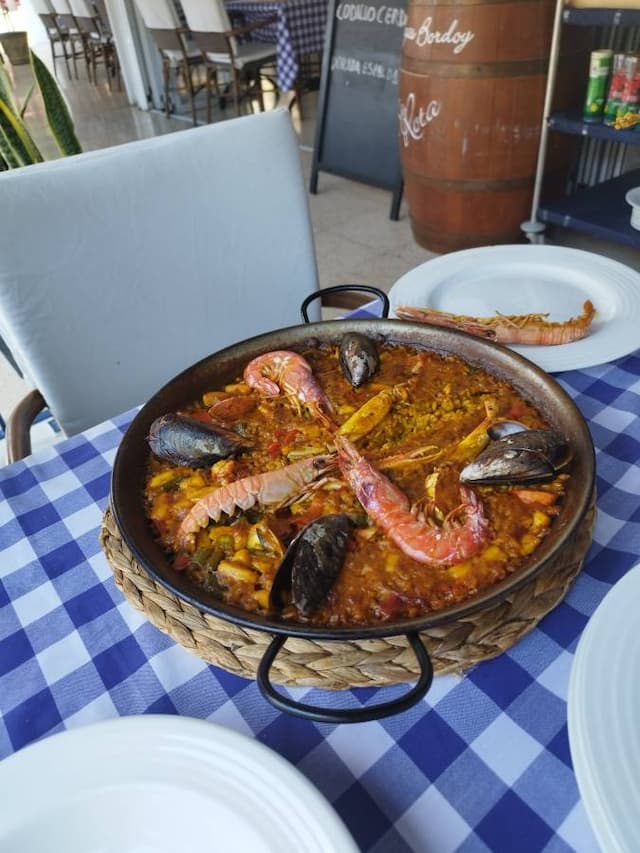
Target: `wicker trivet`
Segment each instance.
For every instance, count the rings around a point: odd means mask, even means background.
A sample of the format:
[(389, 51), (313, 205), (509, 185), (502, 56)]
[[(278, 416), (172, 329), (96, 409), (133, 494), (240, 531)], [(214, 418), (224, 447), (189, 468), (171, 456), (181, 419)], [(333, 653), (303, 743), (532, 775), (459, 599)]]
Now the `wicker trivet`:
[[(541, 619), (561, 601), (578, 573), (591, 542), (595, 511), (594, 501), (587, 516), (575, 535), (551, 564), (530, 583), (492, 608), (458, 621), (449, 622), (422, 632), (421, 637), (430, 654), (436, 674), (459, 673), (477, 663), (499, 655), (535, 627)], [(118, 586), (132, 605), (144, 612), (151, 623), (204, 660), (241, 676), (254, 679), (258, 664), (272, 638), (270, 633), (245, 628), (198, 610), (161, 586), (138, 564), (122, 539), (111, 512), (108, 508), (104, 515), (100, 540)], [(376, 639), (339, 641), (312, 640), (290, 637), (275, 659), (269, 678), (276, 684), (342, 689), (415, 681), (418, 673), (416, 657), (403, 636)]]

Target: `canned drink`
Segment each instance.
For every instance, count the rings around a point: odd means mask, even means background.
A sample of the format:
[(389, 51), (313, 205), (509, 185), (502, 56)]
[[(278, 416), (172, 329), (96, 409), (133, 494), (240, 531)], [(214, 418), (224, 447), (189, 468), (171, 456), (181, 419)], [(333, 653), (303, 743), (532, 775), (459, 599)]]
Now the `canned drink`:
[(626, 108), (637, 107), (640, 103), (640, 57), (636, 54), (629, 54), (625, 57), (624, 70), (625, 79), (621, 99), (622, 105)]
[(583, 113), (584, 121), (601, 121), (603, 115), (609, 75), (613, 64), (613, 50), (603, 49), (591, 52), (589, 78)]
[(607, 98), (604, 110), (604, 123), (610, 126), (614, 125), (622, 105), (622, 98), (625, 86), (626, 78), (625, 64), (626, 54), (622, 53), (616, 53), (613, 58), (612, 69)]
[(640, 57), (636, 54), (626, 54), (624, 65), (624, 84), (616, 114), (616, 119), (614, 124), (615, 128), (627, 128), (638, 125), (632, 120), (640, 111)]

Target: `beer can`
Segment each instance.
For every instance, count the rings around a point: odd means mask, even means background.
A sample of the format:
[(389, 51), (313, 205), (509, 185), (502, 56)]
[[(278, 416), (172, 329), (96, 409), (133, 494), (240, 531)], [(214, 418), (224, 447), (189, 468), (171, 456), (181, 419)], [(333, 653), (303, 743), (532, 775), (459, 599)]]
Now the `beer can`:
[(601, 121), (603, 116), (609, 75), (613, 64), (613, 51), (608, 49), (592, 51), (590, 59), (590, 69), (587, 90), (583, 112), (583, 120), (588, 121)]
[(604, 110), (604, 123), (610, 126), (614, 125), (620, 109), (622, 105), (622, 98), (625, 86), (626, 76), (625, 66), (626, 54), (622, 53), (616, 53), (613, 58), (612, 69), (607, 98)]

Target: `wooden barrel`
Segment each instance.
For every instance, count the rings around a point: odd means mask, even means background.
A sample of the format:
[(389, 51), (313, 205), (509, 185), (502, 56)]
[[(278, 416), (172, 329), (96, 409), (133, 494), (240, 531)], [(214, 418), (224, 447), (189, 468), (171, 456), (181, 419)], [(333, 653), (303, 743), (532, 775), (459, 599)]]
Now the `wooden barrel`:
[(415, 240), (432, 251), (444, 252), (476, 246), (519, 241), (521, 223), (529, 218), (540, 132), (555, 0), (456, 0), (409, 0), (407, 25), (404, 36), (400, 76), (400, 153), (410, 218)]

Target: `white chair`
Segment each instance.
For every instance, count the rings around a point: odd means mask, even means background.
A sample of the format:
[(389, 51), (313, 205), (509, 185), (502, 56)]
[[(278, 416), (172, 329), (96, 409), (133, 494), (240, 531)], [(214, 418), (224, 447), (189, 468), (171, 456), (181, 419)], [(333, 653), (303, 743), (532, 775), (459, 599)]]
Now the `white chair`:
[(185, 30), (178, 18), (175, 7), (170, 0), (135, 0), (135, 4), (146, 27), (159, 50), (163, 71), (165, 108), (166, 115), (169, 117), (171, 110), (170, 86), (172, 73), (182, 77), (189, 96), (194, 127), (197, 123), (195, 96), (202, 86), (194, 83), (194, 72), (203, 67), (203, 59), (200, 50), (190, 43), (187, 30)]
[(0, 230), (0, 332), (28, 381), (35, 388), (8, 420), (7, 448), (10, 461), (31, 452), (25, 425), (46, 404), (65, 434), (71, 435), (142, 403), (178, 372), (210, 353), (258, 333), (300, 323), (300, 302), (318, 287), (314, 246), (297, 140), (287, 111), (275, 110), (0, 173), (0, 196), (10, 213)]
[(88, 75), (89, 73), (89, 59), (86, 53), (82, 37), (79, 31), (70, 5), (69, 0), (50, 0), (51, 5), (56, 16), (57, 23), (59, 28), (71, 50), (71, 58), (73, 63), (75, 79), (78, 79), (78, 72), (76, 58), (78, 56), (84, 56), (87, 67)]
[(93, 81), (97, 86), (97, 65), (100, 60), (104, 65), (109, 89), (113, 88), (111, 82), (112, 77), (116, 78), (119, 85), (119, 63), (114, 43), (110, 35), (102, 32), (100, 20), (94, 7), (89, 5), (88, 0), (69, 0), (70, 7), (83, 44), (90, 80), (93, 73)]
[[(50, 45), (54, 73), (57, 73), (56, 60), (60, 58), (64, 60), (69, 79), (71, 79), (71, 72), (68, 59), (73, 59), (75, 68), (75, 53), (74, 44), (67, 29), (62, 25), (50, 0), (28, 0), (35, 13), (40, 19), (45, 29)], [(56, 53), (56, 45), (61, 47), (61, 56)]]
[(201, 49), (207, 68), (207, 122), (212, 120), (212, 90), (219, 96), (218, 72), (222, 70), (230, 75), (231, 89), (235, 105), (236, 115), (240, 115), (240, 101), (243, 96), (257, 97), (262, 111), (264, 107), (261, 77), (261, 71), (267, 65), (272, 65), (276, 62), (277, 44), (256, 41), (238, 41), (276, 19), (267, 18), (249, 25), (233, 28), (222, 0), (180, 0), (193, 41)]

